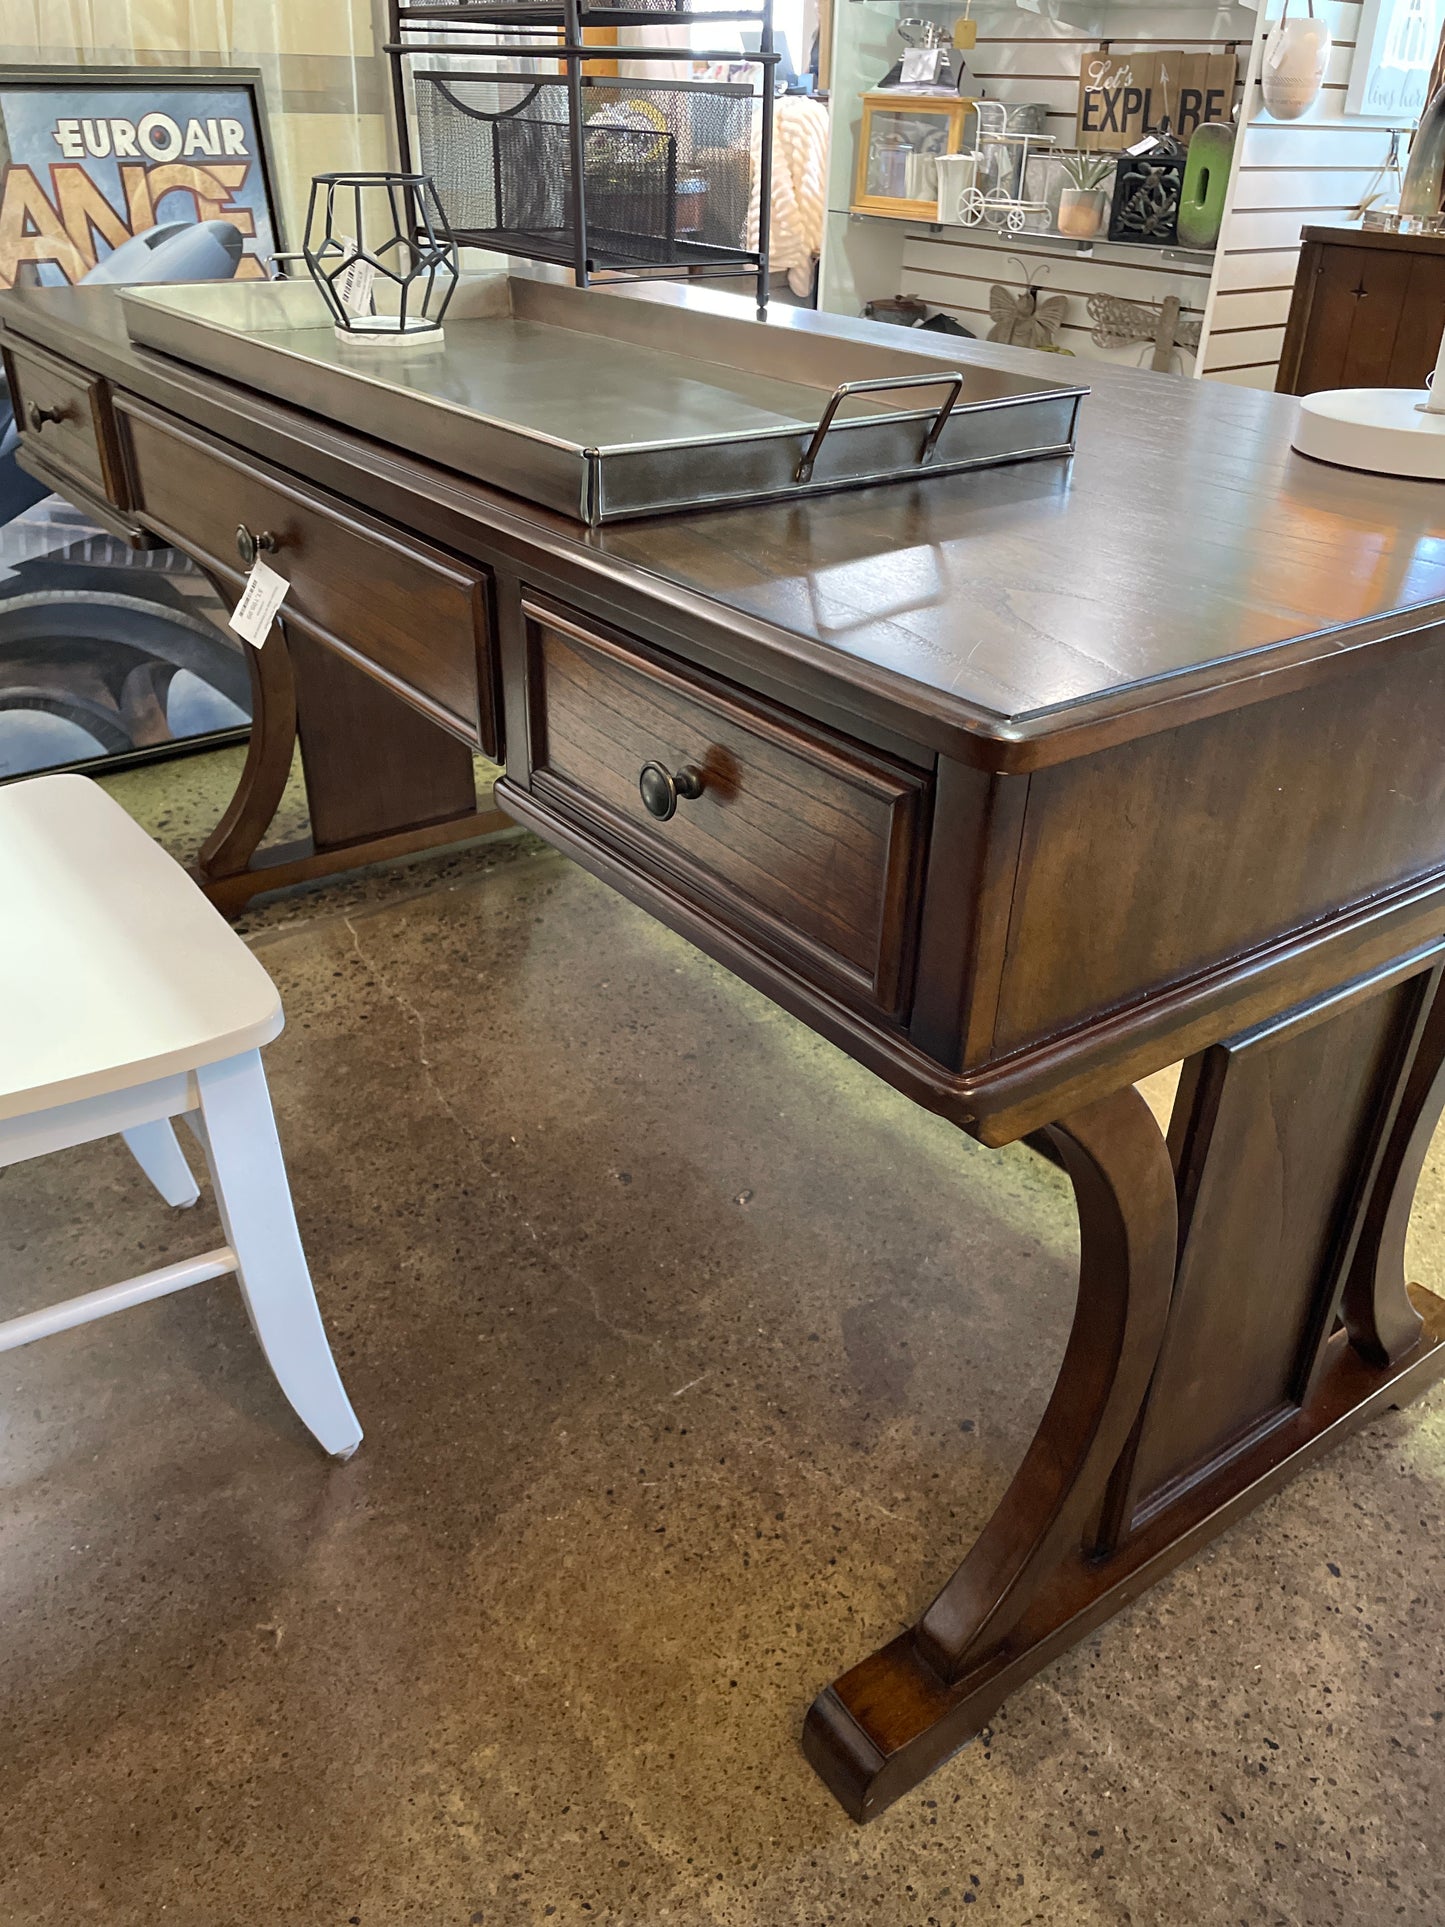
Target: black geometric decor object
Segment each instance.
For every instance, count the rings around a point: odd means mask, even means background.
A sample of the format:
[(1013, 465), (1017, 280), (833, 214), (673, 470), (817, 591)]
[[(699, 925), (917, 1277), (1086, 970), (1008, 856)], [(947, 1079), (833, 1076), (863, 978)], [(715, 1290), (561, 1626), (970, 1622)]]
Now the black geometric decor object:
[(458, 250), (445, 219), (432, 179), (423, 172), (358, 172), (317, 175), (312, 182), (303, 252), (310, 273), (340, 333), (361, 340), (422, 341), (440, 338), (442, 320), (459, 276)]

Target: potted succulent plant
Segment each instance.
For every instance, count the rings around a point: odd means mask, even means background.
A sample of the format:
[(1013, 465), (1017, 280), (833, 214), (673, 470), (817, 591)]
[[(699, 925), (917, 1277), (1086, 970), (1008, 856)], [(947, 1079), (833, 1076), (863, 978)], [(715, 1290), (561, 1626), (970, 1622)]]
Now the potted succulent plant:
[(1069, 184), (1060, 194), (1057, 222), (1058, 232), (1079, 239), (1088, 239), (1098, 235), (1104, 224), (1107, 205), (1105, 186), (1115, 172), (1115, 159), (1110, 156), (1087, 153), (1078, 153), (1061, 157), (1060, 165)]

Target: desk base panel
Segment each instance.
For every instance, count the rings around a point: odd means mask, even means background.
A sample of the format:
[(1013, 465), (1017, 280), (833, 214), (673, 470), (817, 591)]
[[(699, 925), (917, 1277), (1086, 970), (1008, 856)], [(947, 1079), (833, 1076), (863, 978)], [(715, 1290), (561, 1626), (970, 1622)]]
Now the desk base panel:
[(1184, 1065), (1167, 1140), (1132, 1086), (1050, 1126), (1049, 1136), (1073, 1183), (1081, 1229), (1080, 1281), (1073, 1327), (1050, 1402), (1012, 1484), (967, 1556), (914, 1627), (844, 1674), (813, 1703), (802, 1742), (815, 1768), (854, 1818), (871, 1819), (974, 1736), (1011, 1690), (1259, 1502), (1346, 1432), (1445, 1375), (1445, 1300), (1404, 1282), (1409, 1211), (1429, 1143), (1445, 1107), (1445, 969), (1437, 943), (1213, 1046)]

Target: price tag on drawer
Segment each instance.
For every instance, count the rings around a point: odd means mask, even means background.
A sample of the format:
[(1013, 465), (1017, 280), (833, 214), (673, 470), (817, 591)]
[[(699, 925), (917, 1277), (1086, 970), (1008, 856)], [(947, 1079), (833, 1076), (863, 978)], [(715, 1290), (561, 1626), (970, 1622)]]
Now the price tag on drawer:
[(269, 565), (259, 554), (250, 569), (241, 598), (229, 619), (229, 626), (247, 642), (258, 648), (264, 644), (289, 589), (289, 582)]

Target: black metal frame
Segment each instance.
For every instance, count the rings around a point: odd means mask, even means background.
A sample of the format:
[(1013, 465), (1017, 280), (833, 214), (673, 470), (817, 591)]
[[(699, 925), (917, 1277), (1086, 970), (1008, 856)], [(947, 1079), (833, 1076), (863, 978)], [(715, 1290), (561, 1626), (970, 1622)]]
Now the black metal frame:
[[(557, 59), (563, 73), (545, 77), (566, 83), (571, 156), (570, 211), (572, 244), (569, 257), (524, 246), (508, 247), (458, 234), (461, 245), (487, 246), (528, 259), (554, 261), (571, 266), (577, 285), (657, 278), (686, 271), (703, 278), (754, 277), (759, 316), (766, 314), (774, 131), (773, 73), (780, 57), (774, 46), (771, 0), (725, 10), (693, 11), (686, 6), (646, 10), (597, 4), (597, 0), (464, 0), (461, 5), (439, 6), (428, 0), (388, 0), (389, 35), (385, 50), (390, 60), (399, 165), (407, 174), (416, 171), (407, 102), (405, 62), (410, 56), (470, 54)], [(598, 268), (590, 241), (585, 174), (584, 64), (607, 59), (678, 61), (682, 56), (676, 47), (628, 47), (615, 50), (583, 43), (584, 25), (647, 25), (695, 21), (747, 21), (759, 27), (759, 47), (741, 60), (764, 71), (759, 139), (758, 248), (742, 250), (729, 262), (700, 260), (685, 243), (674, 243), (675, 261)], [(407, 38), (407, 29), (423, 24), (429, 33), (486, 26), (559, 31), (561, 38), (481, 44)], [(736, 53), (696, 54), (692, 58), (737, 59)]]

